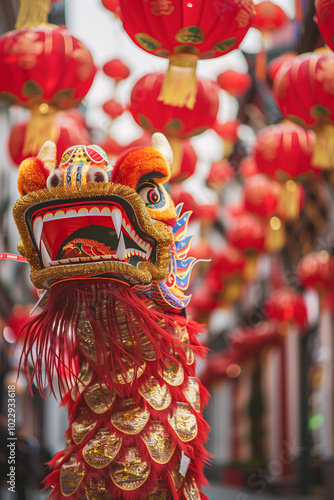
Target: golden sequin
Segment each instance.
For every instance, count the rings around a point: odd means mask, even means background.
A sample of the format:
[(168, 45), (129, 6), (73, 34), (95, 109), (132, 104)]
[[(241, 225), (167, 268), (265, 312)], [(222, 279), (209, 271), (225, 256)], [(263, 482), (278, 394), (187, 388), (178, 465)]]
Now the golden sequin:
[(76, 444), (80, 444), (87, 435), (93, 430), (96, 425), (96, 421), (94, 422), (89, 414), (88, 410), (85, 408), (80, 408), (77, 419), (72, 423), (72, 438)]
[(116, 370), (116, 371), (111, 373), (112, 379), (115, 382), (121, 384), (129, 384), (133, 383), (135, 379), (140, 377), (143, 373), (145, 369), (146, 365), (145, 361), (141, 366), (137, 367), (129, 367), (125, 373), (123, 374), (120, 370)]
[[(96, 383), (90, 387), (85, 391), (84, 396), (85, 400), (87, 404), (91, 410), (98, 414), (103, 414), (109, 409), (110, 409), (115, 399), (115, 391), (113, 390), (109, 391), (105, 384), (102, 383), (100, 388), (100, 383)], [(103, 392), (101, 392), (101, 387)]]
[(123, 490), (130, 491), (134, 490), (142, 486), (149, 476), (151, 466), (141, 459), (139, 452), (136, 448), (130, 448), (126, 450), (125, 462), (116, 461), (112, 462), (110, 469), (110, 476), (115, 485)]
[(195, 481), (193, 478), (191, 480), (187, 480), (184, 486), (184, 491), (183, 489), (184, 495), (186, 500), (200, 500), (200, 494)]
[(80, 371), (78, 376), (78, 380), (75, 381), (75, 385), (73, 387), (71, 391), (71, 397), (73, 401), (76, 401), (79, 394), (81, 394), (85, 389), (92, 379), (93, 371), (91, 367), (87, 361), (84, 361), (81, 366)]
[(164, 464), (168, 463), (172, 456), (175, 450), (176, 446), (173, 442), (171, 436), (169, 435), (162, 422), (158, 421), (150, 423), (150, 424), (143, 434), (142, 438), (146, 445), (150, 454), (151, 458), (156, 462), (160, 464)]
[(189, 377), (188, 380), (188, 385), (183, 391), (186, 398), (197, 412), (200, 412), (200, 392), (198, 380), (196, 377)]
[(184, 380), (184, 372), (183, 368), (181, 364), (173, 361), (169, 358), (166, 358), (165, 363), (165, 365), (162, 374), (163, 379), (170, 385), (174, 386), (178, 386), (182, 384)]
[(95, 437), (89, 441), (86, 445), (83, 450), (83, 456), (86, 462), (92, 467), (98, 469), (104, 468), (106, 466), (114, 459), (118, 452), (120, 448), (122, 443), (122, 439), (115, 434), (111, 434), (109, 429), (102, 429), (96, 433)]
[(150, 377), (145, 384), (144, 384), (139, 388), (139, 392), (150, 405), (156, 410), (163, 410), (169, 407), (171, 400), (171, 395), (167, 386), (164, 384), (160, 387), (159, 381), (153, 377)]
[(181, 488), (184, 483), (184, 476), (179, 472), (180, 464), (178, 464), (175, 470), (171, 471), (170, 474), (174, 484), (175, 485), (175, 489), (178, 490)]
[(168, 416), (168, 420), (170, 424), (180, 439), (184, 442), (190, 441), (196, 437), (198, 429), (197, 428), (197, 423), (195, 415), (190, 411), (190, 405), (186, 403), (178, 402), (176, 410), (174, 412), (172, 417)]
[(111, 494), (107, 492), (106, 488), (105, 481), (104, 479), (100, 479), (96, 482), (92, 477), (89, 481), (89, 485), (85, 487), (84, 493), (85, 495), (82, 500), (112, 500)]
[(189, 334), (187, 329), (186, 326), (177, 326), (178, 336), (180, 341), (184, 343), (184, 349), (186, 353), (187, 363), (188, 365), (192, 365), (194, 363), (195, 359), (194, 354), (190, 346), (188, 345), (190, 341), (189, 338)]
[(85, 473), (85, 467), (83, 463), (77, 461), (77, 455), (71, 455), (69, 462), (62, 465), (60, 472), (60, 485), (62, 494), (66, 497), (72, 495), (76, 492), (80, 485), (84, 477)]
[(139, 433), (145, 426), (149, 419), (149, 413), (147, 409), (138, 407), (134, 399), (129, 399), (127, 400), (123, 400), (120, 405), (119, 410), (111, 416), (111, 421), (114, 426), (123, 433), (130, 434), (134, 435)]
[(171, 496), (170, 497), (170, 493), (166, 479), (162, 476), (161, 476), (157, 478), (157, 485), (153, 491), (151, 492), (147, 498), (147, 500), (170, 500)]

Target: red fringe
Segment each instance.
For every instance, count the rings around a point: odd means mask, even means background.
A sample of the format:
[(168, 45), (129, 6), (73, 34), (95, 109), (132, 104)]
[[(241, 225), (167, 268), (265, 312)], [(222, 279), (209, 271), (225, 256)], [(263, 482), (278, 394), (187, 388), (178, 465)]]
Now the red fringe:
[[(56, 374), (58, 378), (58, 388), (61, 398), (73, 385), (79, 370), (79, 359), (86, 358), (96, 372), (98, 380), (105, 383), (109, 389), (115, 386), (110, 374), (117, 370), (125, 376), (128, 368), (124, 363), (124, 357), (128, 358), (130, 363), (138, 369), (142, 362), (138, 325), (152, 343), (157, 361), (154, 365), (155, 372), (163, 368), (166, 358), (174, 360), (176, 352), (182, 365), (186, 366), (186, 357), (182, 342), (178, 340), (175, 334), (175, 325), (186, 325), (193, 344), (192, 347), (195, 354), (205, 356), (205, 349), (194, 339), (202, 327), (176, 314), (164, 313), (161, 308), (148, 308), (144, 298), (140, 298), (128, 287), (111, 280), (95, 279), (61, 282), (54, 285), (50, 291), (47, 308), (39, 315), (34, 317), (24, 327), (21, 333), (24, 342), (20, 365), (23, 363), (31, 390), (33, 380), (44, 398), (43, 386), (49, 385), (52, 394), (56, 397), (53, 381)], [(89, 321), (93, 332), (97, 358), (100, 362), (96, 364), (82, 352), (77, 340), (77, 331), (82, 315)], [(121, 336), (121, 329), (116, 312), (116, 307), (120, 307), (120, 302), (126, 316), (126, 328), (131, 332), (133, 339), (131, 348), (126, 348), (119, 340)], [(30, 375), (29, 364), (34, 367)], [(173, 350), (172, 355), (170, 351), (171, 345)]]

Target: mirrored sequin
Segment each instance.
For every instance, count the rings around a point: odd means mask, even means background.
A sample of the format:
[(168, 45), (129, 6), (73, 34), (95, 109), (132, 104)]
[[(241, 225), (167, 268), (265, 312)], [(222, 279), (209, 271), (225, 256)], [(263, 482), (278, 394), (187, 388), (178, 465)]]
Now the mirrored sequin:
[(170, 500), (171, 496), (166, 479), (162, 476), (161, 476), (157, 478), (157, 485), (155, 489), (151, 492), (147, 498), (147, 500)]
[(112, 379), (115, 382), (121, 384), (132, 384), (135, 379), (140, 377), (143, 373), (145, 369), (146, 365), (145, 361), (141, 366), (137, 367), (129, 367), (125, 373), (123, 373), (119, 370), (115, 370), (117, 371), (111, 373)]
[(123, 400), (120, 405), (118, 411), (114, 413), (111, 417), (111, 421), (114, 426), (119, 430), (124, 433), (129, 434), (138, 434), (145, 426), (149, 419), (149, 413), (147, 409), (137, 406), (134, 399), (130, 399), (126, 400)]
[(84, 361), (81, 366), (80, 371), (78, 376), (78, 380), (76, 380), (73, 387), (71, 391), (71, 396), (73, 401), (76, 401), (80, 393), (81, 395), (84, 390), (85, 390), (87, 386), (91, 381), (93, 375), (93, 371), (91, 367), (87, 361)]
[(78, 417), (76, 419), (72, 424), (72, 437), (75, 443), (77, 444), (81, 443), (88, 434), (93, 430), (96, 425), (96, 420), (95, 423), (86, 408), (81, 408), (78, 413)]
[[(110, 409), (115, 399), (115, 391), (113, 390), (109, 391), (105, 384), (96, 383), (91, 386), (85, 391), (84, 396), (85, 400), (87, 404), (91, 410), (98, 414), (103, 414), (109, 409)], [(103, 392), (101, 392), (101, 387), (102, 389)]]
[(94, 468), (99, 469), (106, 467), (113, 460), (117, 454), (120, 448), (122, 443), (122, 439), (115, 434), (111, 434), (109, 429), (103, 429), (98, 431), (93, 439), (89, 440), (83, 450), (83, 456), (85, 460), (90, 466)]
[(115, 485), (123, 490), (130, 491), (137, 489), (144, 484), (148, 477), (150, 472), (150, 465), (141, 459), (139, 452), (136, 448), (130, 448), (126, 450), (126, 456), (124, 461), (113, 461), (110, 467), (110, 476)]
[(190, 403), (194, 409), (198, 412), (200, 411), (200, 390), (198, 380), (196, 377), (189, 377), (188, 380), (188, 385), (183, 391), (186, 398)]
[(82, 500), (112, 500), (111, 494), (107, 492), (105, 481), (104, 479), (100, 479), (96, 482), (91, 478), (89, 482), (89, 485), (85, 487), (84, 493), (85, 495)]
[(184, 482), (184, 476), (179, 472), (180, 466), (180, 464), (178, 464), (175, 470), (173, 470), (170, 474), (172, 478), (176, 490), (178, 490), (183, 486)]
[(183, 492), (186, 500), (200, 500), (200, 494), (195, 481), (193, 478), (191, 480), (187, 479), (185, 483)]
[(171, 436), (169, 435), (162, 422), (156, 421), (150, 423), (148, 427), (143, 434), (142, 438), (146, 445), (150, 454), (151, 458), (156, 462), (160, 464), (164, 464), (168, 463), (172, 456), (175, 450), (176, 446), (173, 442)]
[(178, 436), (183, 442), (187, 442), (195, 438), (197, 434), (197, 423), (195, 415), (190, 411), (190, 405), (186, 403), (178, 402), (177, 407), (172, 416), (173, 417), (168, 416), (168, 420), (170, 424)]
[(165, 361), (165, 365), (162, 374), (163, 379), (170, 385), (173, 386), (178, 386), (182, 384), (184, 380), (184, 372), (183, 368), (181, 364), (173, 361), (169, 358), (168, 357)]
[(139, 392), (150, 405), (156, 410), (163, 410), (169, 407), (171, 400), (171, 395), (168, 387), (164, 384), (160, 387), (159, 381), (152, 376), (146, 383), (139, 388)]
[(84, 463), (77, 461), (77, 455), (71, 455), (70, 460), (66, 463), (62, 465), (60, 472), (60, 483), (61, 491), (64, 496), (71, 496), (76, 492), (80, 485), (85, 475), (85, 468)]

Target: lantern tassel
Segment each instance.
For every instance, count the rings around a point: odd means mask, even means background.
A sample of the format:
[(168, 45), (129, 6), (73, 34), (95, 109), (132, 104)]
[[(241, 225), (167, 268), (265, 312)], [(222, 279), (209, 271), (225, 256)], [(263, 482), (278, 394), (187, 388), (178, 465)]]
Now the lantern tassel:
[(39, 25), (47, 22), (47, 20), (50, 8), (50, 0), (20, 0), (20, 7), (15, 27), (17, 30), (28, 29)]
[(174, 177), (180, 174), (181, 170), (182, 163), (183, 157), (183, 152), (181, 142), (182, 141), (178, 138), (172, 137), (168, 137), (168, 140), (170, 145), (173, 152), (173, 163), (172, 167), (171, 176)]
[(276, 252), (281, 250), (284, 246), (286, 241), (285, 228), (281, 221), (278, 217), (274, 216), (270, 218), (267, 228), (265, 243), (265, 247), (267, 251), (272, 252)]
[(158, 99), (160, 101), (167, 105), (171, 105), (177, 107), (185, 107), (193, 110), (196, 100), (197, 87), (196, 72), (197, 57), (191, 56), (183, 56), (174, 56), (170, 59), (169, 64)]
[(316, 130), (316, 141), (311, 162), (313, 166), (324, 169), (334, 168), (334, 126), (330, 124), (327, 124)]
[(300, 190), (299, 190), (296, 182), (290, 179), (280, 186), (282, 187), (279, 205), (278, 208), (278, 212), (284, 219), (289, 221), (294, 220), (298, 218), (300, 213)]
[(32, 109), (30, 118), (28, 122), (24, 142), (22, 153), (24, 157), (31, 156), (35, 156), (39, 151), (42, 145), (48, 140), (57, 141), (57, 132), (55, 124), (55, 116), (57, 112), (56, 108), (49, 107), (46, 103), (44, 109), (43, 104), (38, 107)]

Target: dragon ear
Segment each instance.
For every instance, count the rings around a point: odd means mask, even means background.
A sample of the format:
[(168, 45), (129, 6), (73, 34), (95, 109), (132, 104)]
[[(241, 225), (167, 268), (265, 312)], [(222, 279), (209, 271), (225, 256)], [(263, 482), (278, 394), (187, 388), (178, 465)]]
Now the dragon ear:
[(45, 166), (49, 171), (50, 172), (56, 168), (57, 164), (57, 147), (56, 145), (53, 141), (49, 140), (44, 143), (39, 152), (37, 156), (38, 159), (42, 160)]
[(166, 137), (161, 133), (157, 132), (152, 135), (152, 146), (159, 150), (162, 153), (168, 164), (170, 169), (172, 169), (173, 163), (173, 152), (169, 143)]
[(18, 180), (17, 182), (18, 190), (21, 196), (31, 192), (46, 188), (46, 181), (50, 173), (50, 170), (54, 170), (56, 166), (56, 144), (51, 141), (47, 141), (42, 147), (37, 157), (31, 157), (24, 160), (21, 164), (18, 171)]

